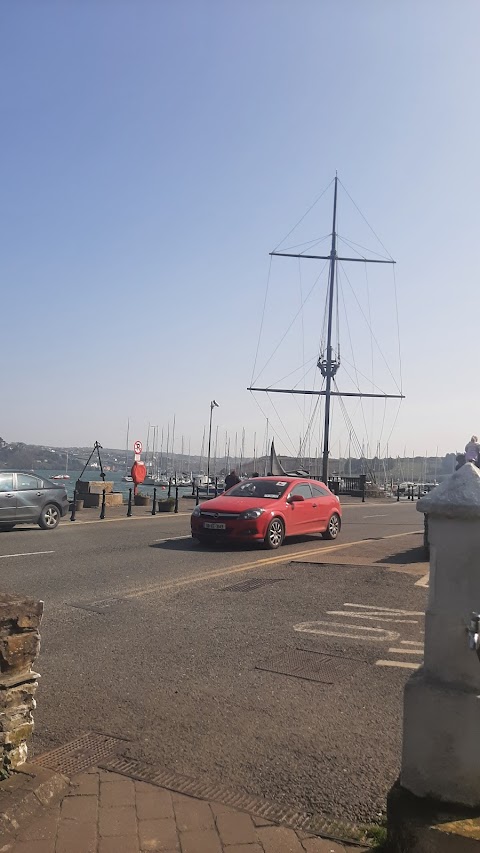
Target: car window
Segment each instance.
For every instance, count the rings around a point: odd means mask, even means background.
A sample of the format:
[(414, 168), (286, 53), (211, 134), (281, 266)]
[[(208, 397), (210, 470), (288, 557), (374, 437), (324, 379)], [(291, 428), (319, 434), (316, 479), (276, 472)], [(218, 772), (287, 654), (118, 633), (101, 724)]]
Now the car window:
[(0, 492), (8, 492), (13, 490), (13, 475), (5, 473), (0, 473)]
[(324, 488), (320, 486), (314, 485), (312, 485), (312, 490), (315, 497), (319, 496), (326, 497), (330, 497), (330, 493)]
[(288, 486), (288, 482), (280, 479), (278, 481), (259, 478), (252, 479), (243, 481), (229, 491), (227, 497), (234, 497), (257, 498), (277, 499), (284, 493)]
[(303, 484), (299, 484), (295, 486), (292, 490), (291, 494), (295, 494), (303, 496), (305, 500), (312, 498), (312, 493), (310, 485), (307, 483)]
[(35, 477), (34, 476), (21, 473), (17, 473), (17, 490), (30, 490), (42, 488), (42, 481)]

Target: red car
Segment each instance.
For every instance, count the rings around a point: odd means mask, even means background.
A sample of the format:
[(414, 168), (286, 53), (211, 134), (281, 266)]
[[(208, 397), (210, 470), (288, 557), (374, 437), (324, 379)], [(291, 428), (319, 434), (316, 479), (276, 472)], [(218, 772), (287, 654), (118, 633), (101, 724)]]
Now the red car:
[(285, 476), (256, 478), (244, 480), (220, 496), (198, 505), (191, 515), (191, 535), (201, 543), (212, 541), (262, 541), (267, 548), (274, 549), (280, 546), (286, 536), (299, 535), (310, 533), (322, 533), (326, 539), (336, 539), (341, 527), (341, 509), (339, 499), (320, 481)]

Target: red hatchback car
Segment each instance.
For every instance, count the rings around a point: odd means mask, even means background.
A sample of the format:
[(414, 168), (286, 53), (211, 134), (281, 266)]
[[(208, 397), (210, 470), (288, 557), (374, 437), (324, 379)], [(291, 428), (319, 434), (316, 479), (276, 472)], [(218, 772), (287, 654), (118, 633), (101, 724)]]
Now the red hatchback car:
[(262, 541), (267, 548), (274, 549), (281, 545), (285, 537), (313, 533), (322, 533), (326, 539), (336, 539), (341, 527), (341, 508), (339, 500), (322, 482), (308, 479), (289, 477), (261, 477), (244, 480), (219, 496), (197, 506), (191, 516), (191, 535), (201, 543), (212, 541)]

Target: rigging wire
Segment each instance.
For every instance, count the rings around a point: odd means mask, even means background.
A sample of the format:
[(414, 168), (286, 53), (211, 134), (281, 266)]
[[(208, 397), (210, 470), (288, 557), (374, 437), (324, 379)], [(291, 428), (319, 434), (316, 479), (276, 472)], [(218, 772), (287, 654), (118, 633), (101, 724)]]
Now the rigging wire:
[[(277, 431), (272, 424), (270, 419), (267, 416), (265, 412), (255, 396), (253, 392), (250, 392), (256, 404), (260, 410), (263, 416), (269, 423), (269, 425), (275, 435), (278, 439), (281, 444), (286, 447), (284, 440), (282, 439)], [(288, 439), (290, 443), (290, 438), (288, 435)], [(292, 454), (295, 455), (295, 452)]]
[[(350, 345), (350, 349), (352, 354), (353, 366), (356, 377), (356, 387), (360, 392), (360, 388), (354, 350), (352, 340), (348, 315), (346, 308), (344, 292), (343, 287), (339, 279), (337, 270), (337, 279), (338, 285), (341, 289), (342, 301), (344, 310), (345, 318)], [(362, 398), (360, 398), (360, 406), (365, 430), (365, 434), (368, 440), (368, 429), (365, 416), (365, 412)], [(343, 273), (343, 266), (342, 271)]]
[(261, 338), (263, 329), (266, 307), (271, 275), (272, 263), (272, 258), (270, 255), (269, 264), (266, 288), (261, 319), (261, 321), (257, 344), (254, 362), (252, 370), (252, 374), (250, 384), (253, 385), (253, 377), (255, 372), (258, 356)]
[(351, 196), (343, 183), (338, 178), (338, 181), (352, 203), (367, 225), (370, 230), (389, 257), (389, 259), (394, 260), (392, 256), (372, 227), (364, 215)]
[(401, 345), (398, 304), (397, 287), (395, 270), (395, 266), (393, 266), (393, 273), (394, 295), (396, 315), (397, 338), (398, 344), (399, 372), (400, 374), (400, 387), (403, 388), (402, 368)]
[(318, 203), (334, 182), (333, 178), (328, 185), (324, 189), (321, 193), (298, 221), (293, 227), (278, 244), (273, 251), (276, 251), (279, 247), (293, 232), (301, 223), (315, 206)]
[[(284, 247), (283, 251), (286, 252), (290, 250), (290, 249), (294, 249), (299, 248), (303, 246), (313, 248), (313, 246), (317, 245), (323, 242), (331, 237), (331, 234), (327, 234), (327, 235), (297, 244), (292, 245), (288, 247)], [(303, 251), (307, 251), (305, 247)]]
[(343, 264), (340, 263), (344, 274), (348, 284), (352, 292), (362, 315), (367, 325), (380, 354), (381, 355), (397, 389), (401, 393), (402, 393), (394, 376), (391, 370), (380, 346), (369, 324), (361, 305), (359, 301), (348, 277), (343, 267)]
[[(269, 358), (260, 372), (256, 377), (254, 381), (252, 378), (251, 385), (256, 383), (276, 353), (283, 342), (286, 336), (298, 318), (300, 312), (309, 299), (319, 280), (328, 265), (328, 260), (322, 268), (322, 269), (317, 277), (314, 281), (311, 288), (302, 304), (282, 337)], [(262, 322), (263, 324), (263, 317)]]
[(369, 253), (375, 255), (379, 258), (385, 260), (394, 260), (390, 258), (387, 258), (383, 255), (369, 248), (355, 242), (344, 236), (337, 234), (337, 237), (340, 241), (346, 243), (347, 247), (357, 252), (357, 254), (365, 260), (367, 260), (355, 247), (360, 248)]
[[(367, 265), (365, 261), (364, 266), (367, 296), (367, 307), (370, 327), (372, 327), (371, 302), (370, 297), (370, 292)], [(372, 391), (373, 393), (374, 381), (374, 354), (372, 337), (370, 337), (371, 361), (371, 373)], [(375, 402), (372, 398), (371, 403), (371, 431), (370, 440), (373, 444), (374, 434), (374, 424)], [(367, 440), (368, 442), (368, 435)]]

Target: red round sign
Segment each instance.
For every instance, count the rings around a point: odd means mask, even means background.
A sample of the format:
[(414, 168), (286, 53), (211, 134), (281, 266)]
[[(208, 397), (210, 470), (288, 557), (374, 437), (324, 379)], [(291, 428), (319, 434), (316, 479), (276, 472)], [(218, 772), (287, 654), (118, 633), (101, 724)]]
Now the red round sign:
[(141, 441), (136, 441), (134, 444), (134, 451), (136, 454), (140, 454), (142, 452), (143, 446)]
[(131, 474), (133, 481), (136, 486), (144, 482), (147, 472), (146, 466), (140, 462), (134, 462), (134, 463), (131, 469)]

